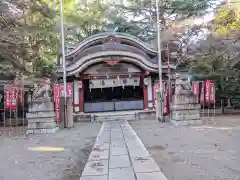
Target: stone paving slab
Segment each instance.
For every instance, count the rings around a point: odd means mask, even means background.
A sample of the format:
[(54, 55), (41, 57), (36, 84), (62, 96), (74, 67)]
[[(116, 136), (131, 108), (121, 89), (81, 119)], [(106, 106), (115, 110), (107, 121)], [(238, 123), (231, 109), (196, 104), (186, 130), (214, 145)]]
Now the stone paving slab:
[(92, 151), (86, 164), (80, 180), (145, 180), (167, 180), (141, 141), (136, 133), (131, 127), (127, 121), (109, 121), (104, 122), (97, 138), (94, 146)]
[(138, 158), (133, 158), (132, 161), (133, 166), (136, 173), (151, 172), (160, 172), (160, 170), (158, 166), (155, 162), (151, 157), (136, 157)]
[(82, 176), (90, 176), (107, 175), (108, 173), (108, 160), (102, 160), (98, 161), (88, 161), (85, 166), (84, 170), (82, 174)]
[(128, 154), (126, 146), (122, 147), (120, 147), (112, 146), (110, 150), (110, 155), (112, 156), (127, 155)]
[(129, 161), (129, 156), (127, 155), (121, 155), (119, 156), (112, 156), (110, 157), (109, 168), (118, 168), (127, 167), (131, 167), (130, 160)]
[(93, 150), (107, 150), (111, 147), (109, 147), (109, 143), (95, 143), (93, 147)]
[(136, 180), (134, 176), (134, 173), (132, 167), (127, 167), (129, 168), (122, 168), (110, 169), (109, 172), (109, 180)]
[(111, 147), (121, 147), (125, 146), (125, 141), (123, 140), (116, 140), (111, 142)]
[(108, 175), (105, 175), (101, 176), (83, 176), (79, 179), (82, 180), (108, 180)]
[(134, 148), (132, 149), (137, 148), (146, 148), (141, 144), (139, 144), (139, 143), (135, 141), (130, 141), (132, 142), (127, 142), (126, 144), (128, 149), (131, 149)]
[(102, 150), (98, 149), (93, 149), (93, 150), (90, 155), (88, 161), (97, 161), (106, 159), (107, 160), (109, 156), (109, 150), (107, 149)]
[(138, 173), (136, 174), (137, 180), (167, 180), (167, 179), (162, 172), (154, 172), (152, 173)]
[(150, 157), (150, 155), (148, 151), (144, 148), (140, 147), (136, 148), (132, 148), (130, 149), (129, 147), (129, 153), (131, 158), (138, 157)]

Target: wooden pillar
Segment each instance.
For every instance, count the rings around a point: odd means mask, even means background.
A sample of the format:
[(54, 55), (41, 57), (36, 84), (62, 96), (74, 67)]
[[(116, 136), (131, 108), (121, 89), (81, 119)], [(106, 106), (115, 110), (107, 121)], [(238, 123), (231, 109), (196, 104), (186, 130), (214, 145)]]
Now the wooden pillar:
[(145, 85), (146, 81), (146, 78), (145, 80), (143, 75), (142, 77), (143, 89), (144, 103), (144, 109), (148, 109), (148, 87), (146, 83)]
[(84, 84), (82, 79), (81, 82), (79, 85), (79, 108), (80, 112), (84, 112)]
[(155, 95), (156, 93), (155, 88), (155, 84), (153, 82), (152, 87), (152, 97), (153, 109), (155, 106)]
[(152, 80), (152, 98), (153, 106), (155, 109), (156, 103), (156, 89), (160, 88), (159, 87), (158, 81), (157, 83), (156, 80)]
[(145, 79), (147, 79), (147, 84), (148, 98), (148, 108), (153, 108), (153, 93), (152, 95), (153, 92), (152, 87), (153, 89), (152, 82), (152, 78), (153, 77), (149, 76)]
[(73, 106), (74, 112), (80, 112), (79, 105), (79, 81), (77, 81), (75, 80), (73, 84)]

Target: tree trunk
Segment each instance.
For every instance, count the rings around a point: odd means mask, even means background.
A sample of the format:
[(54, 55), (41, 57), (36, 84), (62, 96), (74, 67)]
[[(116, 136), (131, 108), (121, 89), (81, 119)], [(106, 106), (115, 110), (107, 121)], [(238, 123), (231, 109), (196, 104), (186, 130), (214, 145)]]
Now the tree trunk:
[(224, 99), (221, 99), (221, 114), (224, 114)]

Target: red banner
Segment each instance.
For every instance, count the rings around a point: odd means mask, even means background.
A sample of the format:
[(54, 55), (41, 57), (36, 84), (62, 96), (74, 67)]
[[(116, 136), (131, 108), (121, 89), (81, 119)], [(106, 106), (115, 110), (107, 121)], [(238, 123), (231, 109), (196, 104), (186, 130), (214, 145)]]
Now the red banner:
[(205, 103), (205, 93), (204, 95), (205, 84), (203, 80), (201, 90), (200, 100), (200, 103), (203, 104)]
[[(60, 100), (60, 96), (61, 98), (64, 94), (64, 85), (62, 84), (55, 84), (54, 87), (54, 100), (55, 104), (56, 118), (56, 122), (59, 123), (59, 116)], [(73, 97), (73, 88), (72, 83), (67, 83), (67, 97)]]
[(10, 109), (10, 89), (8, 88), (4, 88), (4, 105), (5, 109)]
[[(55, 84), (54, 87), (54, 101), (56, 101), (56, 99), (63, 96), (64, 94), (64, 85), (62, 84)], [(67, 83), (67, 97), (73, 97), (73, 88), (72, 83)]]
[(17, 107), (17, 93), (18, 93), (16, 88), (12, 87), (11, 89), (10, 87), (10, 100), (11, 104), (10, 102), (11, 106), (10, 104), (10, 109), (16, 109)]
[(56, 119), (56, 123), (59, 123), (59, 109), (60, 99), (59, 100), (60, 95), (59, 86), (60, 85), (56, 84), (54, 86), (54, 99), (55, 105)]
[(5, 109), (16, 109), (17, 107), (18, 96), (19, 92), (18, 88), (9, 86), (5, 86), (4, 89), (4, 95), (5, 93), (4, 99), (4, 103)]
[[(155, 105), (156, 97), (157, 99), (156, 93), (158, 88), (159, 89), (160, 88), (160, 84), (159, 83), (155, 83), (153, 86), (153, 105)], [(162, 84), (163, 87), (162, 88), (164, 89), (165, 84), (164, 80)]]
[(169, 88), (167, 83), (166, 86), (164, 97), (164, 104), (163, 115), (165, 116), (170, 114), (170, 109), (169, 104), (170, 106), (169, 97)]
[(216, 92), (215, 87), (214, 83), (210, 83), (210, 102), (211, 104), (215, 104), (216, 103), (215, 90)]
[(159, 90), (160, 85), (161, 84), (157, 83), (155, 85), (154, 83), (153, 90), (153, 103), (155, 106), (156, 96), (156, 92), (158, 88)]
[(211, 81), (209, 80), (207, 80), (206, 83), (206, 88), (205, 97), (206, 103), (208, 103), (209, 105), (210, 101), (210, 94), (211, 88), (210, 90), (211, 86), (210, 88), (211, 84), (210, 86)]
[(73, 97), (73, 87), (71, 83), (68, 83), (67, 86), (67, 96), (69, 97)]
[(196, 101), (198, 104), (199, 100), (199, 82), (193, 82), (193, 90), (194, 94), (196, 97)]

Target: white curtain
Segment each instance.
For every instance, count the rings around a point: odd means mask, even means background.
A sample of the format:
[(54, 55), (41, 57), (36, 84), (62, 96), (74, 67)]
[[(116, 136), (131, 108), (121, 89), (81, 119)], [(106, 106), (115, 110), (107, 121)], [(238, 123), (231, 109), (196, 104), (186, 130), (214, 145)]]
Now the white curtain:
[(105, 88), (114, 87), (118, 87), (123, 86), (121, 87), (128, 86), (139, 86), (140, 84), (140, 77), (130, 77), (132, 78), (127, 78), (111, 79), (95, 79), (89, 80), (89, 87), (90, 89), (99, 88)]

